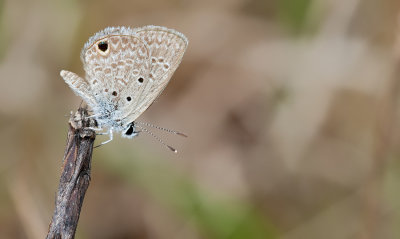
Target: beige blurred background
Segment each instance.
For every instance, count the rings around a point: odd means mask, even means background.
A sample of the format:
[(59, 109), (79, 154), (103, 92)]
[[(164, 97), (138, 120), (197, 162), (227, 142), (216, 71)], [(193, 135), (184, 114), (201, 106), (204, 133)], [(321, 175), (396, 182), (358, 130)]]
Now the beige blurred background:
[[(95, 1), (7, 0), (0, 2), (0, 238), (44, 238), (52, 215), (64, 150), (69, 112), (77, 109), (81, 101), (60, 78), (59, 73), (63, 68), (84, 75), (79, 56), (82, 46), (91, 35), (107, 26), (124, 25), (134, 27), (152, 24), (173, 28), (185, 34), (191, 41), (182, 63), (163, 94), (151, 108), (143, 114), (140, 120), (184, 132), (190, 136), (186, 139), (152, 130), (180, 151), (176, 156), (146, 134), (129, 141), (117, 136), (113, 142), (95, 150), (92, 163), (92, 179), (83, 206), (76, 238), (174, 238), (178, 239), (225, 238), (239, 239), (252, 238), (316, 239), (357, 238), (400, 238), (400, 122), (399, 107), (400, 79), (399, 68), (400, 44), (397, 39), (400, 8), (400, 1), (352, 0), (204, 0)], [(97, 143), (107, 138), (98, 136)]]

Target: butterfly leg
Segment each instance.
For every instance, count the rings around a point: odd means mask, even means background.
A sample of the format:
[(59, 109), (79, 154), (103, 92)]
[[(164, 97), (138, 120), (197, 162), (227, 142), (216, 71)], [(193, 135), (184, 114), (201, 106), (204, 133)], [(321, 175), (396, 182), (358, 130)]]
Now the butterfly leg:
[(96, 131), (102, 131), (103, 129), (99, 127), (86, 127), (86, 129)]
[(101, 115), (98, 114), (94, 114), (86, 117), (89, 119), (94, 118), (95, 118)]
[(105, 141), (94, 147), (95, 148), (99, 147), (112, 141), (113, 139), (113, 132), (111, 127), (107, 133), (103, 133), (106, 134), (110, 135), (109, 136), (109, 139)]
[[(87, 127), (86, 129), (92, 130), (95, 131), (102, 131), (103, 129), (99, 127)], [(104, 132), (96, 133), (96, 135), (108, 135), (109, 134), (109, 130), (108, 132)]]

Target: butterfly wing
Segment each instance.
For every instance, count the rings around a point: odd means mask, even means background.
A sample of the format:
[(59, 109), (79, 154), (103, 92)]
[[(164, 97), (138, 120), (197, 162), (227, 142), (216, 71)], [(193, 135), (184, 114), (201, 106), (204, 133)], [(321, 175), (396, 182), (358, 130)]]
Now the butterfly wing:
[(149, 54), (149, 50), (145, 43), (137, 37), (132, 35), (130, 28), (108, 28), (94, 35), (95, 39), (90, 39), (86, 45), (81, 56), (83, 61), (88, 82), (98, 106), (95, 110), (97, 114), (110, 117), (115, 121), (121, 120), (129, 109), (133, 107), (132, 103), (138, 101), (145, 87), (136, 79), (143, 78), (150, 73)]
[(95, 100), (90, 90), (90, 87), (86, 81), (86, 80), (80, 77), (76, 74), (72, 72), (63, 70), (60, 73), (61, 76), (71, 89), (86, 102), (89, 106), (93, 107), (95, 104)]
[(136, 29), (135, 36), (139, 38), (147, 45), (150, 55), (149, 60), (150, 70), (148, 74), (145, 78), (138, 96), (135, 100), (135, 105), (127, 117), (127, 122), (132, 122), (144, 112), (161, 93), (168, 83), (181, 61), (188, 44), (187, 38), (182, 34), (174, 30), (163, 27), (153, 26), (148, 26)]
[(133, 121), (147, 109), (160, 94), (166, 86), (182, 59), (188, 43), (187, 38), (180, 33), (163, 27), (148, 26), (134, 29), (122, 27), (111, 27), (97, 33), (89, 39), (82, 51), (81, 56), (86, 74), (86, 80), (95, 101), (94, 113), (101, 116), (98, 120), (104, 119), (103, 123), (113, 127), (120, 125), (125, 125)]

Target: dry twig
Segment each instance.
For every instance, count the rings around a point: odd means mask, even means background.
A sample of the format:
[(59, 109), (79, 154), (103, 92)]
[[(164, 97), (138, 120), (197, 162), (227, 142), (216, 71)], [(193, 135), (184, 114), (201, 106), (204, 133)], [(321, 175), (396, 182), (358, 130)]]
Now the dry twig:
[(61, 177), (56, 198), (55, 209), (49, 229), (47, 239), (57, 239), (55, 238), (69, 239), (74, 238), (75, 233), (78, 222), (81, 209), (85, 194), (90, 182), (90, 174), (92, 151), (95, 138), (95, 132), (86, 128), (95, 126), (95, 121), (86, 117), (87, 115), (87, 108), (79, 108), (75, 115), (71, 115), (69, 122), (69, 129), (66, 149), (64, 157)]

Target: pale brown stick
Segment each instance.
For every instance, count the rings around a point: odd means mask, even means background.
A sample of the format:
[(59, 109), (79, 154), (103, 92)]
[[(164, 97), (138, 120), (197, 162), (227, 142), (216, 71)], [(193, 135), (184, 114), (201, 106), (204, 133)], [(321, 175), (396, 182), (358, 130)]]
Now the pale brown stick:
[(74, 238), (85, 194), (90, 182), (90, 175), (92, 151), (96, 133), (92, 130), (87, 129), (87, 127), (95, 127), (95, 120), (88, 118), (87, 108), (79, 108), (75, 115), (71, 115), (69, 122), (69, 128), (66, 149), (64, 157), (61, 177), (56, 198), (54, 213), (49, 228), (47, 239), (69, 239)]

